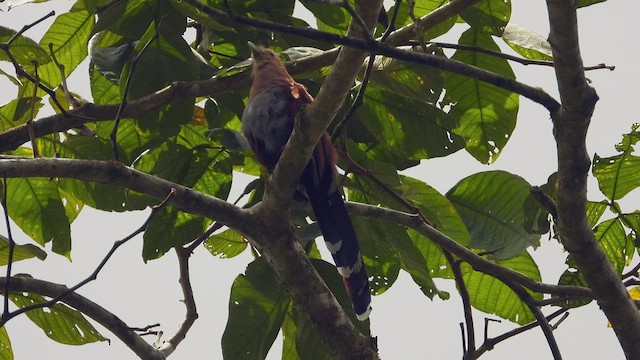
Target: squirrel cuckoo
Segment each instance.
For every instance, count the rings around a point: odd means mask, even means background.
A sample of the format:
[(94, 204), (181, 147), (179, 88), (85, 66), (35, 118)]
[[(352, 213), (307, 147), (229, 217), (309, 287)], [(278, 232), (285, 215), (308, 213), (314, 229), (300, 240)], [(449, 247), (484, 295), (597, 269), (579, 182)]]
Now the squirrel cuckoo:
[[(336, 181), (337, 174), (335, 162), (336, 152), (325, 131), (314, 150), (312, 157), (303, 172), (300, 181), (310, 202), (326, 244), (333, 257), (338, 271), (343, 279), (357, 318), (362, 321), (367, 319), (371, 310), (371, 298), (368, 280), (356, 235), (348, 213), (346, 209)], [(295, 116), (302, 106), (314, 100), (303, 85), (295, 82), (279, 59), (276, 53), (269, 49), (256, 46), (249, 41), (252, 54), (252, 68), (253, 82), (249, 94), (249, 100), (242, 116), (242, 129), (256, 157), (268, 170), (272, 172), (293, 130)]]

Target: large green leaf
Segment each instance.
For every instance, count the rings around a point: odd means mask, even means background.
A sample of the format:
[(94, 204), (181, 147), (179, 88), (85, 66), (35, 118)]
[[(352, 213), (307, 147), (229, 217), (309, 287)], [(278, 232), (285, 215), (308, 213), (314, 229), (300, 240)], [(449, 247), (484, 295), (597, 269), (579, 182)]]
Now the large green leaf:
[(358, 237), (363, 258), (367, 273), (369, 276), (371, 289), (375, 295), (381, 294), (390, 288), (397, 279), (401, 265), (401, 258), (396, 249), (392, 244), (394, 236), (399, 236), (401, 229), (396, 225), (369, 218), (354, 216), (352, 221)]
[(14, 358), (11, 342), (9, 337), (5, 326), (0, 327), (0, 360), (13, 360)]
[(31, 97), (18, 97), (5, 104), (0, 107), (0, 131), (5, 131), (22, 124), (28, 121), (31, 114), (32, 105), (34, 110), (33, 117), (37, 114), (38, 110), (43, 106), (42, 99), (38, 97), (35, 98)]
[[(447, 3), (447, 1), (437, 0), (413, 0), (413, 9), (410, 8), (409, 1), (396, 2), (397, 6), (399, 6), (398, 13), (395, 24), (397, 29), (407, 25), (415, 23), (410, 14), (417, 18), (422, 17), (432, 12)], [(451, 17), (443, 21), (438, 22), (438, 25), (430, 29), (426, 29), (421, 35), (424, 40), (429, 40), (446, 33), (455, 23), (457, 17)], [(390, 8), (389, 13), (393, 12), (396, 9)]]
[(638, 132), (638, 126), (634, 125), (631, 132), (624, 135), (621, 143), (616, 146), (616, 150), (621, 153), (615, 156), (604, 158), (594, 155), (593, 166), (593, 174), (598, 181), (600, 189), (607, 198), (611, 200), (618, 200), (622, 198), (640, 185), (640, 157), (632, 155), (634, 150), (634, 146), (640, 139), (640, 132)]
[[(462, 139), (451, 131), (452, 123), (447, 114), (434, 106), (408, 99), (389, 92), (371, 88), (366, 91), (365, 103), (358, 111), (357, 120), (350, 124), (348, 133), (355, 135), (354, 140), (364, 144), (359, 148), (367, 152), (367, 157), (381, 161), (395, 164), (400, 169), (416, 165), (420, 159), (445, 156), (457, 151), (464, 146)], [(359, 125), (374, 139), (360, 138), (363, 132), (356, 134)]]
[[(51, 61), (48, 50), (46, 50), (37, 43), (29, 38), (20, 35), (11, 45), (9, 49), (16, 62), (21, 65), (32, 65), (34, 62), (40, 65), (43, 65)], [(0, 43), (7, 43), (17, 32), (14, 30), (1, 26), (0, 27)], [(11, 61), (4, 51), (0, 51), (0, 61)]]
[(551, 47), (547, 39), (531, 30), (517, 24), (509, 23), (504, 30), (502, 38), (511, 48), (519, 54), (528, 59), (539, 60), (545, 60), (549, 61), (553, 60), (552, 56)]
[[(581, 273), (575, 268), (575, 264), (571, 260), (571, 256), (567, 260), (569, 267), (561, 276), (558, 282), (558, 285), (577, 286), (588, 288), (588, 285), (584, 279)], [(573, 308), (582, 306), (590, 303), (593, 299), (571, 299), (563, 302), (562, 305), (566, 307)]]
[(577, 0), (576, 3), (576, 8), (586, 7), (591, 5), (607, 1), (608, 0)]
[(618, 273), (621, 274), (625, 266), (628, 265), (635, 251), (635, 244), (628, 238), (620, 220), (618, 219), (610, 219), (598, 224), (595, 230), (595, 235), (597, 239)]
[(309, 0), (302, 0), (301, 3), (310, 11), (311, 11), (316, 18), (318, 29), (324, 31), (342, 35), (346, 35), (350, 19), (348, 12), (342, 7), (331, 4), (324, 4), (320, 2)]
[[(191, 49), (181, 36), (172, 34), (165, 35), (161, 34), (154, 38), (156, 27), (151, 25), (135, 48), (135, 54), (139, 54), (144, 47), (144, 53), (139, 57), (130, 79), (128, 98), (135, 99), (148, 95), (166, 86), (175, 81), (189, 81), (196, 80), (199, 75), (199, 59), (195, 57)], [(139, 124), (142, 128), (147, 129), (165, 138), (175, 135), (179, 132), (179, 125), (185, 124), (192, 119), (194, 99), (184, 99), (186, 100), (175, 101), (165, 106), (158, 112), (147, 114), (139, 120)], [(120, 89), (122, 94), (127, 84), (127, 79), (132, 68), (130, 64), (126, 64), (120, 80)]]
[(161, 209), (154, 217), (148, 225), (144, 234), (143, 248), (142, 253), (143, 260), (146, 261), (159, 258), (169, 250), (175, 246), (179, 246), (185, 244), (194, 240), (203, 233), (210, 224), (211, 220), (195, 215), (183, 212), (169, 206)]
[[(7, 180), (7, 210), (10, 217), (22, 230), (26, 234), (42, 246), (47, 242), (52, 241), (52, 250), (56, 253), (69, 257), (71, 248), (70, 223), (66, 215), (65, 209), (55, 180), (39, 178), (16, 178)], [(20, 148), (12, 153), (21, 156), (33, 156), (30, 149)]]
[(498, 259), (507, 259), (522, 253), (528, 246), (537, 245), (540, 235), (526, 231), (526, 224), (527, 216), (524, 206), (529, 194), (530, 185), (521, 177), (502, 171), (491, 171), (474, 174), (462, 180), (447, 192), (446, 196), (454, 205), (467, 226), (472, 239), (472, 247), (488, 250)]
[[(30, 320), (43, 330), (46, 335), (53, 340), (60, 343), (72, 345), (79, 345), (107, 340), (88, 322), (80, 312), (60, 303), (58, 303), (48, 309), (37, 309), (29, 311), (26, 314)], [(29, 293), (12, 293), (8, 296), (12, 302), (21, 308), (31, 305), (41, 303), (46, 301), (43, 297), (37, 294)]]
[[(515, 127), (519, 105), (519, 98), (517, 94), (463, 75), (449, 74), (445, 80), (445, 86), (448, 95), (455, 104), (449, 115), (454, 119), (458, 119), (458, 126), (452, 131), (465, 139), (467, 152), (483, 163), (491, 163), (496, 160), (505, 146)], [(507, 60), (476, 52), (457, 51), (453, 59), (493, 72), (511, 79), (516, 78)], [(460, 37), (459, 44), (500, 51), (490, 35), (474, 31), (470, 28)]]
[[(534, 316), (527, 305), (505, 284), (489, 275), (479, 272), (473, 270), (467, 263), (463, 263), (462, 266), (463, 277), (469, 294), (472, 306), (482, 311), (496, 315), (500, 317), (522, 325), (529, 323), (535, 320)], [(541, 277), (537, 266), (529, 254), (525, 252), (520, 255), (511, 259), (497, 262), (501, 265), (516, 271), (536, 281), (541, 281)], [(537, 300), (542, 300), (543, 295), (538, 293), (532, 293), (532, 297)]]
[[(91, 29), (94, 23), (95, 16), (86, 11), (76, 11), (62, 14), (56, 18), (54, 22), (40, 41), (40, 45), (49, 52), (49, 46), (52, 45), (53, 54), (59, 63), (64, 66), (65, 75), (67, 78), (86, 57), (88, 52), (86, 44), (89, 40)], [(58, 66), (52, 61), (45, 65), (38, 67), (38, 74), (42, 82), (52, 88), (61, 84), (62, 75)], [(35, 73), (32, 66), (25, 67), (29, 73)]]
[[(44, 250), (32, 244), (27, 244), (21, 245), (15, 244), (13, 250), (12, 261), (15, 262), (36, 257), (41, 260), (43, 260), (46, 258), (47, 254)], [(0, 266), (6, 266), (9, 262), (10, 247), (9, 243), (10, 243), (9, 239), (1, 235), (0, 236)]]
[[(413, 178), (402, 176), (401, 178), (402, 184), (401, 188), (403, 197), (408, 200), (421, 211), (434, 226), (441, 232), (448, 236), (455, 241), (465, 246), (471, 245), (471, 238), (465, 224), (450, 201), (430, 186), (419, 180)], [(415, 230), (409, 229), (408, 234), (427, 262), (427, 268), (431, 277), (451, 278), (453, 275), (451, 271), (450, 266), (440, 248), (427, 238), (423, 236)]]
[(232, 286), (229, 302), (229, 316), (222, 339), (222, 346), (223, 358), (231, 360), (237, 359), (248, 360), (254, 359), (260, 360), (265, 358), (278, 333), (291, 302), (285, 287), (262, 257), (249, 264), (244, 274), (239, 275), (235, 280)]
[(591, 228), (595, 227), (601, 217), (604, 213), (608, 205), (607, 201), (596, 202), (588, 201), (587, 206), (587, 218), (589, 225)]
[(409, 63), (388, 57), (377, 56), (374, 61), (369, 84), (370, 87), (376, 87), (412, 100), (416, 100), (428, 105), (432, 105), (438, 103), (442, 90), (444, 78), (441, 70), (426, 66), (421, 66), (413, 63)]
[(242, 235), (235, 231), (230, 229), (228, 229), (220, 233), (215, 234), (205, 241), (204, 244), (205, 248), (213, 255), (222, 258), (231, 258), (236, 256), (243, 252), (248, 246), (247, 242)]
[(502, 36), (505, 27), (509, 21), (511, 14), (511, 0), (484, 0), (473, 6), (464, 10), (460, 15), (475, 30), (494, 35)]
[[(127, 209), (127, 200), (125, 188), (109, 184), (88, 182), (67, 178), (59, 179), (59, 184), (66, 194), (73, 194), (74, 198), (91, 207), (102, 210), (109, 211), (123, 211)], [(108, 140), (104, 140), (94, 137), (69, 135), (62, 144), (58, 145), (60, 156), (64, 158), (83, 159), (108, 160), (112, 159), (113, 155), (111, 145)]]
[(300, 360), (296, 347), (296, 337), (297, 331), (296, 322), (294, 318), (294, 310), (293, 303), (291, 303), (288, 309), (283, 322), (281, 329), (283, 340), (282, 353), (281, 360)]

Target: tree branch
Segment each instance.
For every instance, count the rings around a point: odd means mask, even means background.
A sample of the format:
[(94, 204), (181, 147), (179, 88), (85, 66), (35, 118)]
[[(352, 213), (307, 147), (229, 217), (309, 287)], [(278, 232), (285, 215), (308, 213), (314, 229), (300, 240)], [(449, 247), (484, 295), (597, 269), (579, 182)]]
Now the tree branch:
[(590, 289), (577, 286), (569, 286), (553, 285), (539, 282), (513, 270), (503, 267), (476, 254), (426, 223), (417, 215), (371, 205), (347, 202), (347, 208), (352, 214), (390, 221), (416, 230), (446, 251), (450, 252), (469, 264), (476, 270), (490, 275), (504, 282), (509, 281), (523, 286), (535, 292), (550, 294), (554, 296), (565, 297), (578, 297), (591, 299), (595, 296)]
[[(90, 300), (76, 293), (71, 292), (60, 301), (72, 307), (86, 315), (106, 328), (115, 335), (141, 359), (158, 360), (162, 360), (166, 358), (157, 350), (145, 341), (133, 330), (117, 316)], [(11, 292), (27, 292), (34, 293), (53, 298), (69, 290), (66, 286), (41, 280), (22, 277), (15, 277), (11, 279), (9, 287)], [(7, 278), (1, 276), (0, 281), (4, 296), (4, 287), (7, 282)]]
[(178, 260), (180, 277), (179, 281), (184, 298), (183, 301), (185, 305), (186, 309), (185, 319), (176, 332), (171, 338), (161, 344), (158, 350), (166, 357), (172, 354), (180, 343), (181, 341), (185, 339), (188, 332), (197, 319), (198, 317), (194, 295), (190, 280), (189, 264), (189, 260), (191, 253), (188, 248), (178, 247), (174, 247)]
[(590, 167), (590, 158), (586, 148), (586, 134), (598, 97), (594, 89), (589, 86), (586, 80), (578, 40), (577, 16), (574, 1), (554, 0), (547, 0), (550, 25), (550, 42), (554, 59), (556, 75), (562, 107), (552, 113), (558, 156), (557, 202), (558, 216), (557, 229), (563, 244), (570, 253), (582, 275), (596, 296), (597, 302), (610, 321), (628, 359), (640, 358), (640, 316), (617, 272), (596, 239), (592, 230), (588, 225), (586, 214), (587, 197), (587, 178)]

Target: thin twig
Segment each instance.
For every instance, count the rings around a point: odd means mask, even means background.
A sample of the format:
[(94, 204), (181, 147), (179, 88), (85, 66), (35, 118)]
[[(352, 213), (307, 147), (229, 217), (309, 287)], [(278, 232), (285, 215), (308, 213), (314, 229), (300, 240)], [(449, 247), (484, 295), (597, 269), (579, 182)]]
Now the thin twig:
[(33, 153), (33, 157), (35, 158), (39, 157), (38, 147), (36, 142), (36, 138), (33, 126), (33, 122), (35, 115), (35, 105), (37, 97), (38, 86), (40, 82), (38, 71), (38, 64), (34, 64), (35, 84), (32, 97), (30, 103), (30, 108), (29, 117), (26, 123), (32, 147)]
[(332, 135), (332, 142), (335, 142), (336, 138), (341, 135), (348, 122), (353, 116), (356, 112), (357, 108), (364, 104), (364, 96), (366, 89), (368, 85), (375, 59), (375, 54), (370, 54), (366, 69), (360, 87), (359, 91), (351, 106), (343, 118), (338, 124), (335, 128)]
[(140, 59), (152, 42), (156, 40), (159, 36), (159, 30), (163, 20), (162, 18), (157, 22), (154, 34), (145, 44), (137, 55), (132, 60), (130, 69), (126, 79), (125, 86), (120, 104), (117, 111), (114, 121), (114, 125), (110, 135), (114, 157), (115, 161), (119, 161), (119, 154), (117, 142), (117, 133), (122, 114), (123, 111), (127, 104), (127, 98), (130, 87), (132, 76)]
[(503, 283), (509, 287), (528, 307), (536, 318), (538, 326), (540, 327), (546, 339), (552, 354), (554, 360), (561, 360), (562, 358), (557, 342), (553, 334), (553, 330), (547, 319), (538, 307), (534, 304), (534, 300), (530, 293), (525, 290), (521, 285), (508, 281), (503, 281)]
[(7, 230), (7, 236), (9, 243), (9, 250), (7, 267), (6, 272), (6, 278), (7, 280), (5, 284), (4, 289), (5, 296), (3, 300), (3, 312), (0, 320), (5, 322), (5, 318), (9, 313), (9, 297), (6, 295), (9, 293), (10, 285), (10, 281), (12, 277), (12, 269), (14, 252), (15, 246), (15, 242), (12, 235), (10, 219), (9, 219), (7, 203), (7, 178), (5, 173), (3, 179), (3, 196), (1, 200), (1, 204), (3, 208), (5, 223)]
[(179, 327), (175, 334), (161, 345), (158, 350), (165, 356), (168, 357), (177, 347), (181, 341), (185, 339), (188, 332), (198, 317), (198, 315), (193, 290), (190, 280), (189, 264), (189, 260), (191, 253), (187, 248), (177, 246), (174, 248), (178, 259), (180, 276), (179, 279), (180, 286), (184, 297), (183, 301), (185, 305), (186, 309), (185, 319)]
[(363, 167), (359, 164), (346, 152), (340, 152), (347, 161), (349, 170), (359, 175), (363, 175), (373, 182), (391, 196), (409, 211), (413, 214), (416, 214), (423, 222), (429, 226), (434, 227), (428, 219), (424, 215), (419, 208), (415, 206), (381, 180), (376, 177), (370, 170)]
[(463, 348), (463, 359), (470, 359), (469, 355), (475, 352), (475, 332), (470, 297), (468, 290), (464, 281), (463, 275), (461, 271), (461, 262), (456, 260), (450, 252), (441, 248), (442, 251), (453, 272), (455, 282), (462, 300), (466, 327), (467, 341), (466, 340), (467, 346)]
[(554, 221), (557, 222), (558, 215), (557, 211), (557, 207), (555, 201), (538, 186), (531, 186), (530, 191), (531, 195), (550, 213)]
[(395, 24), (399, 10), (400, 4), (402, 0), (396, 0), (391, 18), (387, 27), (385, 31), (381, 37), (379, 41), (384, 43), (389, 36), (395, 29)]
[(351, 6), (349, 2), (345, 0), (346, 1), (341, 1), (340, 5), (351, 15), (356, 24), (360, 30), (363, 37), (367, 42), (376, 42), (364, 21), (358, 12)]
[(9, 46), (20, 36), (25, 32), (35, 26), (47, 19), (55, 15), (55, 11), (50, 12), (39, 19), (29, 24), (25, 25), (15, 34), (8, 40), (6, 44)]
[[(494, 319), (485, 319), (485, 339), (483, 344), (474, 353), (476, 359), (486, 352), (491, 350), (499, 343), (538, 326), (538, 322), (537, 320), (528, 324), (519, 327), (495, 337), (488, 337), (488, 325), (489, 321), (499, 321)], [(547, 322), (549, 322), (562, 314), (564, 319), (568, 315), (569, 308), (563, 308), (554, 312), (545, 318)], [(558, 324), (554, 324), (553, 328), (556, 328)]]

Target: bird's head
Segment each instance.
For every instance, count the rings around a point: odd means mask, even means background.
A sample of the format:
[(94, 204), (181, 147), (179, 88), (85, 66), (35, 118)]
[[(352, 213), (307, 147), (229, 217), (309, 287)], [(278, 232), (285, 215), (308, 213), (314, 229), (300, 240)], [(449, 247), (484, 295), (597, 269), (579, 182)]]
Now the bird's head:
[(251, 50), (252, 66), (254, 76), (260, 73), (268, 72), (288, 75), (284, 66), (275, 52), (268, 48), (256, 45), (249, 41), (248, 45)]

